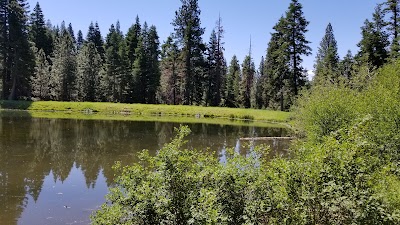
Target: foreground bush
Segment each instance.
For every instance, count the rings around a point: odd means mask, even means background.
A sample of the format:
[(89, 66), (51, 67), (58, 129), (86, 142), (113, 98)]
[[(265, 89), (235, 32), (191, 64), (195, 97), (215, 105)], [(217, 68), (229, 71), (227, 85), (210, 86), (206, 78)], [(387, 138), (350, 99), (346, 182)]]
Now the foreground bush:
[[(290, 160), (276, 159), (269, 162), (262, 160), (261, 153), (245, 157), (234, 153), (228, 154), (226, 163), (221, 164), (215, 156), (199, 152), (181, 149), (184, 137), (188, 132), (187, 128), (183, 127), (176, 139), (162, 149), (156, 157), (150, 157), (145, 150), (141, 155), (141, 163), (122, 168), (117, 164), (116, 169), (121, 173), (107, 198), (108, 202), (92, 217), (93, 224), (395, 224), (399, 222), (398, 199), (391, 198), (398, 193), (396, 185), (400, 183), (397, 177), (382, 176), (375, 173), (374, 164), (369, 163), (372, 159), (364, 156), (368, 144), (344, 136), (341, 141), (329, 136), (321, 145), (303, 147), (298, 156)], [(379, 172), (393, 174), (388, 169)], [(388, 188), (394, 192), (389, 194), (385, 193)], [(378, 187), (375, 182), (381, 181)], [(386, 188), (384, 192), (379, 187)]]
[(245, 157), (228, 150), (226, 162), (221, 163), (215, 155), (184, 149), (184, 138), (189, 132), (188, 127), (181, 127), (176, 138), (152, 158), (145, 150), (140, 157), (140, 163), (122, 168), (117, 164), (116, 168), (120, 175), (107, 198), (108, 202), (97, 212), (92, 217), (93, 224), (262, 224), (400, 224), (400, 79), (400, 65), (395, 63), (382, 69), (376, 79), (360, 91), (344, 87), (317, 87), (300, 99), (295, 113), (298, 121), (297, 128), (306, 138), (293, 144), (290, 159), (277, 158), (267, 161), (263, 159), (262, 154), (267, 149), (261, 148)]
[(231, 151), (227, 155), (226, 164), (221, 164), (218, 158), (210, 154), (190, 150), (182, 149), (184, 143), (184, 137), (188, 135), (190, 131), (187, 127), (181, 127), (176, 138), (162, 148), (155, 157), (151, 157), (145, 150), (140, 156), (140, 163), (123, 168), (117, 163), (116, 170), (122, 174), (116, 180), (116, 187), (112, 188), (108, 198), (109, 204), (103, 205), (102, 209), (96, 213), (93, 219), (93, 224), (242, 224), (246, 221), (250, 220), (255, 216), (250, 214), (255, 210), (248, 209), (249, 201), (252, 196), (252, 186), (258, 180), (260, 169), (257, 165), (259, 157), (255, 154), (251, 157), (242, 157)]

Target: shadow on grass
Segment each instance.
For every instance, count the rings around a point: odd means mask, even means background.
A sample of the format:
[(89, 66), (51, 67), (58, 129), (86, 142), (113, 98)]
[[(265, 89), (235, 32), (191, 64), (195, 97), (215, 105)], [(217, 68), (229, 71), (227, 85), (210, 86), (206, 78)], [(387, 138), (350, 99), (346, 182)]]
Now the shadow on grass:
[(0, 103), (0, 109), (4, 109), (19, 110), (28, 110), (32, 103), (31, 101), (15, 101), (1, 100)]

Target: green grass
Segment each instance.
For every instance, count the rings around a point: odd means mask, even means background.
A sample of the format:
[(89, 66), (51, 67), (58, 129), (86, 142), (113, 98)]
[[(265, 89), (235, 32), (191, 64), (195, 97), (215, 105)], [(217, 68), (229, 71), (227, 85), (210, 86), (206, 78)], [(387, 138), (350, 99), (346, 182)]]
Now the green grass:
[[(65, 102), (43, 101), (34, 102), (24, 101), (0, 101), (0, 109), (26, 110), (37, 117), (64, 117), (75, 118), (86, 117), (86, 119), (94, 118), (99, 119), (103, 119), (140, 120), (137, 118), (154, 120), (156, 116), (160, 120), (168, 120), (166, 121), (176, 120), (182, 122), (182, 118), (187, 121), (188, 120), (201, 122), (214, 121), (220, 123), (223, 121), (240, 121), (242, 120), (249, 121), (276, 123), (287, 123), (290, 117), (290, 113), (277, 111), (249, 109), (243, 109), (216, 107), (186, 106), (178, 105), (162, 105), (140, 104), (107, 103), (97, 102)], [(50, 113), (48, 112), (57, 112), (58, 115)]]

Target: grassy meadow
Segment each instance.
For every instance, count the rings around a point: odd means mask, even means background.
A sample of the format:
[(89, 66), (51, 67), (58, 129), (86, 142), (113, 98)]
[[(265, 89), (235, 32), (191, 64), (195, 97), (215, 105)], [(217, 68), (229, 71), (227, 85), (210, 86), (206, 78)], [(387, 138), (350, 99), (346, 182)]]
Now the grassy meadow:
[(251, 120), (252, 125), (263, 126), (274, 126), (283, 127), (290, 119), (290, 113), (286, 112), (266, 110), (246, 109), (215, 107), (189, 106), (179, 105), (161, 105), (139, 104), (106, 103), (100, 102), (65, 102), (43, 101), (32, 102), (28, 101), (0, 101), (0, 109), (5, 110), (23, 110), (28, 111), (33, 117), (52, 118), (66, 118), (89, 119), (124, 120), (144, 120), (172, 122), (192, 122), (247, 125)]

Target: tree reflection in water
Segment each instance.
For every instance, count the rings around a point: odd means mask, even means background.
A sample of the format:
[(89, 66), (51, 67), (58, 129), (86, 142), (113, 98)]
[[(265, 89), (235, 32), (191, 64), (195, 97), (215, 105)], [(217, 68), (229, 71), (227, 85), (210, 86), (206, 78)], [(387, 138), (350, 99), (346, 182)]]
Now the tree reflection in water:
[[(52, 207), (60, 207), (66, 199), (53, 195), (46, 194), (50, 191), (41, 191), (61, 187), (66, 188), (71, 196), (68, 201), (76, 207), (82, 207), (79, 201), (83, 202), (88, 189), (100, 196), (105, 196), (106, 188), (96, 188), (99, 182), (104, 182), (103, 186), (111, 186), (114, 178), (114, 172), (111, 168), (115, 161), (120, 161), (124, 164), (129, 164), (135, 161), (136, 153), (143, 149), (148, 149), (153, 156), (159, 148), (174, 136), (174, 128), (180, 125), (175, 123), (150, 122), (108, 121), (51, 119), (32, 118), (26, 113), (3, 113), (0, 117), (0, 221), (6, 224), (22, 224), (26, 222), (30, 224), (44, 224), (52, 219), (51, 224), (64, 223), (66, 219), (79, 222), (78, 217), (86, 217), (91, 212), (86, 212), (80, 215), (64, 214), (70, 218), (54, 218), (61, 215), (51, 215)], [(202, 124), (188, 124), (192, 131), (188, 139), (188, 147), (205, 150), (209, 147), (222, 157), (224, 147), (236, 147), (239, 137), (276, 136), (286, 136), (286, 130), (278, 128), (260, 128), (248, 126), (233, 126)], [(281, 154), (288, 147), (288, 141), (266, 143), (272, 145), (274, 154)], [(78, 190), (65, 186), (73, 181), (78, 180), (79, 174), (79, 170), (86, 190)], [(248, 148), (240, 148), (239, 151), (243, 154), (247, 154)], [(48, 208), (38, 209), (39, 201)], [(92, 210), (96, 203), (88, 202)], [(76, 212), (82, 212), (86, 210), (82, 208)], [(44, 182), (50, 179), (52, 182)], [(100, 175), (104, 179), (99, 179)]]

